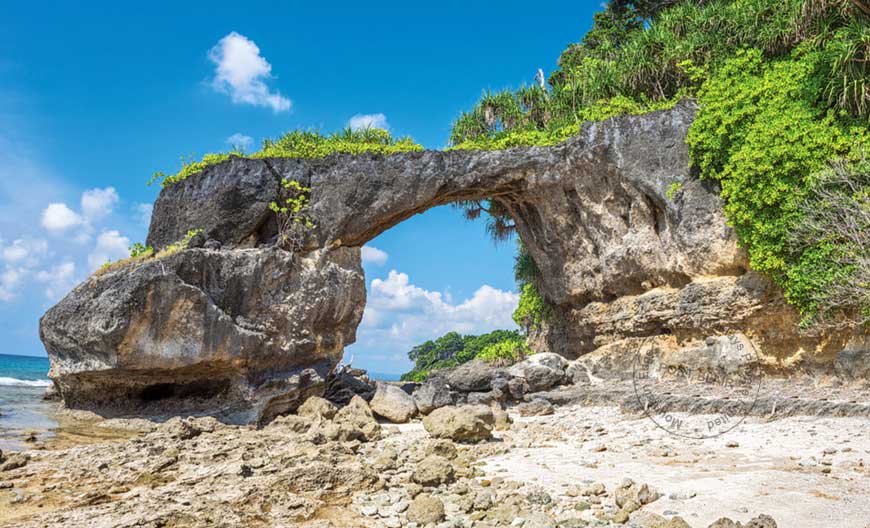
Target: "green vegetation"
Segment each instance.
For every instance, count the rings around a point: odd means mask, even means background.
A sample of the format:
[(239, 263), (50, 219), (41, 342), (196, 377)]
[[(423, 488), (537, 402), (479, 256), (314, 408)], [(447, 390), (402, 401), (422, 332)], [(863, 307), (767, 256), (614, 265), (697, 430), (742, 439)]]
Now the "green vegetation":
[(130, 252), (130, 258), (144, 258), (153, 255), (153, 247), (144, 245), (137, 242), (132, 246), (128, 248)]
[(835, 324), (843, 321), (843, 307), (849, 308), (848, 318), (863, 324), (870, 324), (870, 162), (864, 160), (854, 163), (836, 162), (813, 177), (803, 198), (792, 204), (799, 219), (786, 239), (786, 253), (793, 262), (788, 271), (789, 296), (799, 305), (808, 307), (807, 313), (813, 314), (820, 320)]
[(487, 361), (509, 360), (512, 356), (515, 360), (528, 352), (523, 336), (518, 331), (497, 330), (490, 333), (477, 336), (473, 335), (463, 336), (456, 332), (450, 332), (435, 340), (431, 340), (414, 347), (409, 352), (407, 357), (416, 363), (412, 370), (402, 375), (401, 380), (421, 382), (426, 380), (431, 372), (436, 370), (455, 367), (481, 356), (485, 352)]
[(682, 190), (683, 184), (682, 182), (672, 182), (668, 187), (666, 191), (666, 197), (670, 200), (674, 200), (678, 193)]
[(486, 346), (477, 356), (477, 358), (490, 363), (507, 364), (511, 364), (524, 358), (532, 353), (523, 336), (516, 336), (518, 337), (503, 340)]
[(150, 246), (146, 246), (140, 243), (135, 243), (129, 248), (130, 252), (130, 257), (116, 261), (103, 263), (91, 276), (96, 277), (104, 273), (122, 268), (134, 263), (139, 263), (152, 259), (160, 259), (171, 255), (187, 248), (194, 237), (202, 233), (203, 229), (188, 230), (181, 240), (167, 246), (163, 249), (155, 254), (154, 249)]
[(314, 224), (307, 213), (310, 205), (310, 188), (302, 186), (299, 182), (282, 178), (281, 185), (285, 196), (280, 205), (276, 202), (270, 202), (270, 209), (277, 214), (279, 234), (278, 244), (286, 249), (300, 250), (304, 241), (304, 231), (313, 228)]
[(233, 156), (255, 159), (268, 158), (322, 158), (334, 153), (357, 154), (367, 152), (382, 154), (389, 154), (423, 150), (421, 146), (408, 137), (394, 139), (388, 130), (373, 128), (353, 130), (348, 129), (329, 135), (323, 135), (318, 132), (293, 130), (274, 140), (268, 139), (264, 141), (261, 150), (249, 155), (239, 150), (223, 153), (206, 154), (200, 161), (182, 158), (182, 168), (176, 173), (169, 175), (159, 172), (153, 175), (151, 182), (160, 180), (163, 186), (179, 182), (192, 175), (200, 172), (208, 166), (222, 162)]
[(810, 321), (818, 315), (819, 304), (811, 300), (816, 295), (807, 290), (822, 286), (847, 272), (839, 267), (838, 259), (819, 257), (843, 250), (825, 238), (818, 238), (815, 245), (787, 246), (790, 235), (803, 224), (806, 212), (827, 206), (824, 201), (812, 202), (800, 210), (798, 204), (806, 202), (810, 185), (829, 160), (841, 159), (859, 160), (870, 143), (870, 132), (866, 124), (817, 104), (819, 94), (826, 85), (826, 71), (830, 67), (827, 50), (802, 45), (785, 57), (766, 61), (759, 50), (738, 51), (699, 89), (698, 98), (703, 110), (689, 131), (688, 141), (693, 162), (700, 168), (702, 178), (719, 180), (726, 203), (725, 212), (749, 255), (751, 268), (768, 275), (781, 285), (788, 300), (797, 306)]
[[(595, 17), (593, 28), (580, 43), (570, 45), (561, 55), (558, 68), (544, 84), (484, 94), (478, 104), (455, 121), (451, 135), (452, 148), (494, 149), (525, 145), (552, 145), (575, 133), (582, 122), (667, 108), (683, 97), (696, 97), (701, 107), (689, 134), (690, 158), (703, 177), (720, 182), (726, 213), (749, 255), (751, 267), (773, 278), (810, 324), (848, 313), (869, 311), (866, 255), (849, 236), (855, 224), (832, 226), (828, 234), (819, 231), (797, 243), (790, 237), (807, 225), (823, 225), (813, 212), (828, 211), (832, 191), (825, 167), (840, 160), (852, 169), (838, 171), (839, 204), (865, 210), (867, 206), (866, 165), (856, 166), (870, 145), (870, 10), (868, 0), (726, 0), (692, 1), (612, 0)], [(534, 280), (520, 280), (522, 296), (515, 319), (527, 328), (540, 322), (547, 309)], [(498, 241), (511, 237), (513, 224), (499, 203), (461, 203), (469, 218), (489, 213), (488, 228)], [(682, 187), (673, 184), (666, 194), (672, 200)], [(859, 288), (833, 288), (851, 281)]]

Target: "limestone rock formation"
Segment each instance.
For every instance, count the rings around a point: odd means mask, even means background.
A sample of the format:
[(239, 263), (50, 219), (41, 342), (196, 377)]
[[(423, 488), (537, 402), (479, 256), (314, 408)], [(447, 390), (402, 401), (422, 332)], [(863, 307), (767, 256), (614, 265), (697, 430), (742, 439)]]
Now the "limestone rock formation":
[(314, 251), (300, 256), (274, 248), (228, 251), (191, 249), (90, 277), (44, 315), (40, 327), (42, 339), (51, 358), (51, 374), (69, 407), (94, 409), (110, 415), (131, 412), (143, 413), (204, 412), (215, 414), (229, 422), (260, 422), (297, 407), (310, 395), (322, 392), (326, 377), (342, 355), (345, 343), (353, 342), (366, 294), (357, 248)]
[(395, 423), (406, 423), (417, 414), (417, 408), (413, 398), (399, 387), (390, 384), (379, 382), (375, 393), (370, 403), (370, 407), (374, 413)]
[[(584, 124), (577, 136), (559, 145), (492, 151), (428, 151), (390, 155), (333, 155), (317, 160), (232, 158), (163, 189), (155, 205), (147, 242), (159, 251), (182, 239), (189, 230), (202, 229), (194, 248), (139, 262), (88, 279), (44, 315), (39, 330), (52, 362), (51, 373), (67, 405), (107, 412), (206, 411), (232, 421), (262, 422), (298, 406), (309, 395), (322, 393), (325, 378), (340, 360), (344, 346), (353, 343), (366, 298), (358, 248), (385, 230), (431, 207), (461, 200), (492, 199), (505, 207), (542, 275), (540, 288), (554, 315), (532, 333), (532, 347), (572, 358), (637, 337), (666, 336), (678, 347), (696, 346), (712, 335), (742, 332), (763, 354), (777, 360), (818, 358), (829, 362), (853, 335), (847, 330), (829, 335), (799, 334), (796, 315), (769, 281), (750, 272), (732, 230), (726, 224), (716, 186), (696, 178), (689, 166), (685, 136), (694, 116), (694, 103), (686, 100), (669, 110)], [(279, 222), (267, 204), (281, 199), (281, 179), (294, 180), (311, 189), (309, 215), (314, 227), (304, 231), (294, 253), (275, 247)], [(670, 198), (667, 191), (676, 183), (682, 190)]]

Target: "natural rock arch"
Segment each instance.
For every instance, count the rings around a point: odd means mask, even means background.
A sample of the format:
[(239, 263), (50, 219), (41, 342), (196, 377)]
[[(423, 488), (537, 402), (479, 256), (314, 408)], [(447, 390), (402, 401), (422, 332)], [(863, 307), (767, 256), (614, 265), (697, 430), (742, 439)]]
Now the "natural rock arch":
[[(307, 396), (322, 390), (323, 381), (355, 337), (366, 299), (359, 248), (378, 234), (417, 213), (451, 202), (487, 198), (501, 201), (515, 221), (519, 234), (542, 273), (541, 292), (555, 306), (556, 318), (531, 335), (534, 346), (572, 357), (637, 336), (674, 336), (679, 340), (702, 339), (711, 332), (743, 331), (763, 342), (766, 335), (786, 336), (795, 318), (774, 286), (746, 270), (745, 258), (722, 214), (717, 189), (691, 176), (684, 138), (695, 112), (689, 100), (668, 111), (584, 124), (579, 135), (560, 145), (492, 151), (431, 151), (391, 155), (334, 155), (317, 160), (233, 158), (163, 189), (155, 205), (148, 241), (157, 251), (178, 240), (190, 229), (203, 229), (210, 249), (194, 248), (89, 278), (41, 318), (40, 333), (52, 362), (51, 374), (68, 405), (111, 413), (204, 410), (234, 422), (262, 422), (298, 406)], [(309, 186), (312, 222), (302, 251), (292, 253), (273, 247), (274, 217), (268, 203), (278, 200), (282, 177)], [(666, 195), (672, 183), (683, 187), (673, 200)]]

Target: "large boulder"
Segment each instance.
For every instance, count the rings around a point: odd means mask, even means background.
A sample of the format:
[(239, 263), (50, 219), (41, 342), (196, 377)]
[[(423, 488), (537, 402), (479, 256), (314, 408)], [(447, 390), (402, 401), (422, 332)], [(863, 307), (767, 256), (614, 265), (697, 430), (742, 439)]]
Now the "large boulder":
[[(478, 406), (462, 406), (460, 407), (442, 407), (435, 410), (423, 418), (423, 426), (430, 435), (436, 438), (445, 438), (460, 442), (477, 442), (491, 438), (493, 425), (479, 415), (480, 410)], [(492, 419), (491, 410), (488, 416)]]
[(311, 395), (322, 393), (327, 375), (341, 358), (344, 345), (353, 341), (366, 296), (358, 249), (348, 248), (315, 251), (299, 255), (274, 248), (225, 251), (190, 249), (91, 276), (51, 309), (40, 320), (40, 335), (51, 359), (50, 374), (68, 407), (91, 409), (107, 415), (211, 412), (232, 423), (264, 422), (281, 413), (293, 410)]
[(372, 399), (369, 403), (371, 408), (374, 413), (394, 423), (406, 423), (417, 414), (417, 408), (413, 398), (407, 393), (399, 387), (387, 383), (379, 382), (375, 393)]
[(566, 373), (568, 363), (564, 357), (554, 353), (540, 353), (533, 355), (511, 367), (508, 372), (512, 377), (522, 379), (526, 382), (529, 392), (537, 392), (547, 390), (565, 382), (567, 378)]
[(456, 404), (458, 396), (451, 388), (444, 377), (440, 375), (434, 375), (428, 379), (414, 391), (412, 395), (418, 409), (421, 414), (427, 414), (436, 409), (441, 407)]
[(489, 392), (492, 388), (493, 380), (500, 377), (504, 377), (504, 371), (484, 361), (476, 359), (465, 363), (453, 369), (446, 374), (446, 381), (449, 386), (457, 391), (466, 392)]

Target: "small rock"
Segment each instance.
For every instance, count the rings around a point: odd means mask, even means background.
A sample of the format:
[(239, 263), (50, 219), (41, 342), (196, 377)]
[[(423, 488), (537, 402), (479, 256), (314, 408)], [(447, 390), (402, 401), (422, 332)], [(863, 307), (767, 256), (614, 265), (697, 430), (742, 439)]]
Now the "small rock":
[(173, 417), (160, 426), (160, 430), (166, 433), (171, 437), (181, 440), (188, 440), (199, 436), (202, 432), (199, 428), (195, 426), (191, 418), (183, 419), (179, 417)]
[(426, 455), (437, 455), (450, 460), (457, 458), (458, 454), (455, 444), (451, 441), (446, 439), (433, 439), (428, 443), (425, 451)]
[(735, 441), (728, 441), (727, 443), (726, 441), (725, 447), (730, 448), (735, 448), (739, 447), (739, 443)]
[(424, 525), (441, 521), (445, 515), (445, 510), (443, 502), (439, 499), (430, 495), (420, 495), (412, 501), (407, 510), (406, 516), (409, 521)]
[(581, 495), (586, 496), (595, 496), (604, 495), (606, 492), (606, 487), (601, 483), (595, 483), (585, 487), (581, 492)]
[(693, 491), (679, 491), (677, 492), (673, 492), (669, 495), (669, 499), (674, 500), (687, 500), (695, 497), (696, 493)]
[(745, 528), (777, 528), (777, 524), (773, 518), (764, 514), (762, 514), (750, 520), (745, 526)]
[(624, 509), (620, 509), (613, 515), (611, 519), (613, 523), (620, 524), (624, 524), (628, 522), (629, 518), (629, 512)]
[(537, 416), (552, 415), (554, 412), (554, 406), (549, 402), (542, 399), (536, 399), (518, 405), (516, 409), (521, 416)]
[(531, 493), (527, 495), (527, 501), (532, 504), (542, 505), (546, 505), (552, 503), (552, 499), (550, 495), (543, 491), (537, 491)]
[(30, 458), (29, 455), (21, 453), (14, 453), (4, 458), (0, 456), (0, 472), (8, 471), (24, 467), (28, 462)]
[(326, 419), (333, 419), (339, 409), (331, 402), (323, 398), (315, 396), (311, 396), (297, 409), (297, 414), (300, 416), (307, 416), (312, 417), (319, 416)]
[(708, 526), (708, 528), (741, 528), (741, 524), (732, 520), (728, 518), (723, 517)]
[(413, 482), (428, 487), (435, 487), (444, 484), (448, 484), (454, 480), (454, 469), (449, 460), (443, 457), (436, 455), (429, 455), (418, 463), (411, 476)]

